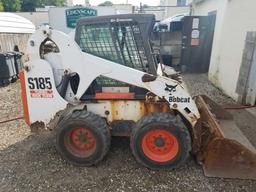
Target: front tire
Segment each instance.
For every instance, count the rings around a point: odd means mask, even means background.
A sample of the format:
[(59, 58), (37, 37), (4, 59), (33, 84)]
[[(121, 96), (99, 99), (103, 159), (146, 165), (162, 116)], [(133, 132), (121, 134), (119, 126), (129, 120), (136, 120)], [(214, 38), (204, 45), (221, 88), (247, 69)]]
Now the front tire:
[(111, 137), (110, 134), (109, 129), (104, 119), (97, 115), (87, 111), (83, 110), (76, 110), (71, 113), (68, 113), (65, 117), (61, 119), (57, 126), (56, 143), (56, 147), (62, 158), (74, 165), (79, 166), (90, 166), (96, 164), (103, 159), (109, 150)]
[(137, 123), (132, 133), (130, 142), (132, 151), (134, 156), (138, 162), (147, 167), (151, 169), (169, 169), (176, 168), (180, 166), (185, 163), (189, 156), (191, 148), (191, 140), (189, 132), (179, 117), (166, 113), (151, 113), (141, 118)]

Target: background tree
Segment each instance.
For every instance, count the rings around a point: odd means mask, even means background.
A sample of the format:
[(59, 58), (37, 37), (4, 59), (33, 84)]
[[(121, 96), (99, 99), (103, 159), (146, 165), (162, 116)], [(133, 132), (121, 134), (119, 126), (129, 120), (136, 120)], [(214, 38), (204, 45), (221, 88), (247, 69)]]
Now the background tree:
[(2, 0), (3, 5), (4, 9), (4, 11), (9, 12), (13, 12), (20, 11), (21, 9), (21, 2), (22, 4), (21, 0), (11, 0), (13, 1), (7, 0)]
[(64, 6), (66, 4), (66, 0), (23, 0), (22, 7), (22, 11), (36, 11), (34, 10), (38, 7), (51, 6)]
[(64, 6), (66, 4), (66, 0), (36, 0), (39, 1), (39, 5), (42, 6)]
[(0, 11), (3, 10), (7, 12), (25, 11), (26, 12), (31, 11), (29, 12), (36, 11), (34, 10), (38, 7), (51, 6), (63, 6), (66, 4), (66, 0), (0, 0)]
[(38, 0), (23, 0), (21, 10), (25, 12), (31, 12), (35, 11), (36, 6), (37, 7), (41, 7), (38, 5), (40, 5)]
[(97, 6), (112, 6), (114, 4), (110, 1), (106, 1), (102, 3)]
[(4, 11), (4, 9), (3, 2), (0, 0), (0, 11)]

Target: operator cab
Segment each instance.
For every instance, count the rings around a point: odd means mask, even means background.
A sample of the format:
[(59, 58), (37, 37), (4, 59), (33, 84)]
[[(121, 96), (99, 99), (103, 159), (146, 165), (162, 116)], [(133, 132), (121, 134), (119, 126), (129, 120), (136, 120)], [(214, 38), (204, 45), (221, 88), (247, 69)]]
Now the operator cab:
[[(109, 60), (121, 65), (122, 65), (155, 75), (157, 72), (157, 63), (155, 57), (152, 53), (153, 53), (150, 41), (150, 37), (155, 21), (154, 15), (148, 14), (128, 14), (123, 15), (101, 16), (83, 18), (78, 21), (75, 34), (75, 40), (83, 52), (87, 53)], [(81, 100), (96, 99), (144, 99), (147, 92), (146, 90), (138, 87), (132, 86), (116, 80), (100, 76), (93, 82), (81, 99)], [(79, 78), (77, 74), (70, 79), (71, 88), (75, 94), (79, 83)]]

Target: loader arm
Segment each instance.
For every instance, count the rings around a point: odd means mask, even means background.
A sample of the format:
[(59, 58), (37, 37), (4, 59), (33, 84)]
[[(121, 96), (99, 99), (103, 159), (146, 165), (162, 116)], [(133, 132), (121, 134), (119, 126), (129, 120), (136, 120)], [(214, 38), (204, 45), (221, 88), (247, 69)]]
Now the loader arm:
[[(58, 46), (61, 63), (66, 74), (72, 74), (77, 73), (81, 79), (73, 101), (77, 103), (84, 93), (95, 79), (100, 76), (104, 76), (113, 79), (139, 87), (146, 89), (158, 96), (160, 98), (164, 99), (169, 102), (170, 108), (178, 111), (194, 126), (200, 116), (194, 101), (185, 88), (177, 81), (163, 76), (154, 76), (138, 70), (130, 68), (108, 60), (86, 53), (82, 52), (76, 42), (67, 35), (59, 31), (50, 28), (46, 26), (43, 26), (32, 35), (29, 41), (28, 50), (30, 57), (30, 61), (26, 64), (28, 68), (32, 69), (38, 67), (35, 65), (42, 65), (42, 59), (40, 55), (40, 47), (48, 38)], [(55, 108), (54, 112), (57, 113), (60, 109)], [(30, 71), (26, 74), (29, 75)]]

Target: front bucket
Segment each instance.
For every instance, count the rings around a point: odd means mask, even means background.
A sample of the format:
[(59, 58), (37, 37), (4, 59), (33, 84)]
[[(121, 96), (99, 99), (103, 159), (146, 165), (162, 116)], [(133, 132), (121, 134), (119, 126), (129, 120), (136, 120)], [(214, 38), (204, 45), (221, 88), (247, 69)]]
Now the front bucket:
[(196, 96), (195, 101), (199, 110), (201, 117), (193, 131), (194, 142), (193, 143), (193, 151), (196, 156), (199, 163), (203, 164), (203, 167), (205, 175), (211, 177), (235, 178), (246, 179), (256, 179), (256, 150), (236, 125), (231, 114), (206, 96)]

